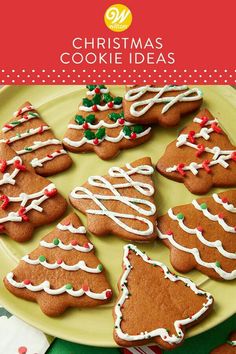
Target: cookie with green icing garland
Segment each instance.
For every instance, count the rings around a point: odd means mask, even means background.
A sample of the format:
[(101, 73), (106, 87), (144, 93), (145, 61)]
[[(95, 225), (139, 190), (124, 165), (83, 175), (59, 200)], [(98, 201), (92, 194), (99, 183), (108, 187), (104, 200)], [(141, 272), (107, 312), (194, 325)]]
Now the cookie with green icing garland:
[(152, 179), (152, 175), (154, 171), (150, 157), (145, 157), (130, 163), (127, 162), (124, 167), (115, 166), (110, 168), (107, 175), (103, 176), (90, 176), (87, 181), (81, 186), (76, 186), (72, 191), (69, 196), (72, 206), (83, 213), (87, 215), (87, 225), (90, 232), (98, 236), (113, 235), (129, 240), (144, 242), (151, 241), (157, 237), (156, 225), (157, 211), (154, 198), (155, 188)]
[(236, 233), (236, 190), (231, 190), (219, 193), (215, 193), (211, 196), (195, 199), (189, 204), (177, 206), (169, 209), (166, 214), (157, 219), (158, 236), (170, 250), (170, 257), (171, 263), (176, 270), (183, 273), (187, 273), (193, 269), (196, 269), (209, 277), (218, 280), (223, 280), (228, 281), (236, 279), (236, 245), (235, 241)]
[(12, 271), (8, 273), (4, 279), (4, 284), (9, 291), (16, 296), (27, 300), (37, 302), (44, 313), (49, 316), (57, 316), (61, 314), (69, 307), (94, 307), (108, 302), (112, 296), (111, 288), (106, 279), (105, 271), (103, 266), (94, 253), (94, 247), (87, 237), (85, 228), (76, 214), (72, 213), (65, 218), (47, 235), (39, 242), (39, 246), (29, 254), (22, 257), (17, 267)]
[(87, 95), (82, 101), (77, 112), (69, 123), (63, 139), (63, 144), (67, 150), (78, 153), (95, 152), (101, 158), (105, 160), (115, 157), (121, 150), (131, 148), (146, 142), (151, 136), (151, 127), (127, 122), (124, 116), (122, 101), (122, 97), (117, 97), (111, 94), (108, 87), (104, 85), (86, 85)]
[(46, 176), (54, 175), (67, 169), (71, 166), (72, 162), (70, 157), (63, 147), (61, 141), (56, 138), (50, 127), (41, 117), (39, 113), (33, 105), (29, 102), (25, 102), (13, 115), (13, 117), (2, 126), (0, 133), (0, 141), (9, 145), (21, 157), (23, 161), (31, 164), (31, 165), (39, 175)]
[(163, 349), (173, 349), (181, 344), (184, 340), (186, 329), (197, 324), (201, 321), (209, 314), (212, 309), (214, 300), (211, 294), (200, 289), (189, 279), (174, 274), (168, 269), (166, 265), (158, 261), (158, 255), (156, 260), (151, 259), (137, 247), (131, 244), (124, 245), (123, 266), (123, 272), (118, 283), (119, 295), (113, 311), (114, 321), (114, 339), (117, 344), (123, 347), (139, 346), (154, 342)]
[(228, 339), (226, 342), (212, 350), (210, 353), (211, 354), (236, 354), (236, 331), (235, 331), (230, 334)]
[(201, 106), (203, 99), (203, 95), (200, 89), (195, 87), (190, 88), (186, 85), (167, 85), (163, 86), (151, 85), (131, 85), (126, 87), (126, 91), (123, 102), (125, 119), (129, 122), (137, 124), (158, 124), (166, 128), (174, 126), (178, 124), (182, 116), (190, 113), (196, 110)]
[(166, 177), (172, 180), (183, 183), (190, 192), (196, 194), (205, 194), (213, 187), (232, 187), (236, 186), (236, 147), (229, 139), (228, 135), (223, 130), (218, 119), (216, 119), (206, 108), (198, 113), (191, 123), (186, 126), (180, 133), (175, 141), (171, 142), (167, 147), (163, 155), (157, 163), (157, 170)]

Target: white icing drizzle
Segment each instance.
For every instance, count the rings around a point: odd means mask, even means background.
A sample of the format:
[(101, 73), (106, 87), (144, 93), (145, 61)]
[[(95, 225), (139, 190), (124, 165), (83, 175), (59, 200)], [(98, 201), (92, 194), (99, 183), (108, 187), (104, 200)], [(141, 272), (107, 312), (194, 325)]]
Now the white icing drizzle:
[[(136, 124), (132, 123), (129, 122), (125, 121), (124, 120), (124, 124), (121, 125), (118, 121), (120, 119), (117, 119), (117, 121), (113, 123), (107, 123), (106, 121), (102, 120), (101, 120), (96, 124), (87, 123), (88, 127), (88, 129), (98, 129), (101, 127), (110, 128), (115, 128), (123, 126), (132, 126)], [(85, 129), (83, 127), (83, 124), (79, 125), (80, 124), (72, 124), (72, 123), (68, 125), (69, 130), (70, 129), (81, 130)], [(122, 117), (121, 119), (123, 119)]]
[[(163, 114), (167, 112), (172, 106), (179, 102), (187, 102), (194, 101), (202, 99), (202, 92), (197, 88), (190, 89), (185, 85), (180, 86), (166, 85), (163, 87), (152, 87), (151, 85), (143, 86), (131, 89), (125, 93), (125, 99), (128, 101), (134, 101), (138, 100), (140, 101), (135, 102), (131, 105), (130, 110), (131, 115), (135, 117), (139, 117), (146, 113), (153, 105), (163, 103), (165, 104), (161, 112)], [(182, 91), (185, 90), (185, 92), (181, 93), (176, 96), (162, 97), (166, 92), (177, 91)], [(150, 92), (153, 93), (158, 93), (154, 97), (145, 100), (139, 100), (143, 95)], [(142, 108), (138, 110), (137, 108)], [(196, 94), (192, 96), (192, 94)]]
[[(55, 186), (53, 183), (51, 183), (45, 187), (41, 190), (37, 192), (31, 194), (23, 193), (25, 192), (20, 193), (18, 197), (12, 197), (8, 196), (9, 202), (14, 202), (21, 203), (20, 206), (25, 208), (24, 213), (25, 214), (26, 214), (31, 210), (35, 210), (39, 212), (43, 212), (43, 208), (40, 205), (46, 200), (50, 197), (45, 194), (46, 189), (49, 192), (57, 188)], [(17, 222), (21, 222), (23, 217), (19, 215), (18, 212), (11, 212), (6, 216), (0, 219), (0, 224), (3, 223), (10, 221)], [(30, 204), (27, 207), (26, 205), (29, 200), (32, 200)], [(40, 199), (35, 199), (35, 198), (39, 198)]]
[[(3, 175), (1, 179), (0, 180), (0, 185), (9, 184), (14, 185), (15, 183), (15, 178), (20, 171), (20, 169), (16, 168), (15, 168), (11, 174), (9, 173), (3, 173)], [(13, 159), (9, 160), (6, 161), (7, 166), (13, 165), (16, 161), (19, 161), (20, 164), (22, 164), (22, 161), (20, 157), (19, 156), (15, 156)]]
[(192, 203), (195, 208), (203, 213), (203, 215), (209, 219), (209, 220), (218, 222), (219, 225), (227, 232), (232, 233), (236, 233), (236, 228), (229, 225), (225, 222), (225, 220), (218, 215), (215, 215), (209, 212), (208, 208), (203, 209), (198, 203), (197, 200), (193, 200)]
[[(100, 88), (99, 87), (98, 85), (97, 88), (99, 88), (99, 89), (100, 91), (99, 93), (103, 94), (105, 93), (109, 93), (109, 88), (105, 87), (107, 88)], [(93, 90), (89, 90), (85, 93), (89, 96), (91, 96), (96, 94), (95, 89)]]
[(230, 273), (225, 271), (215, 263), (213, 262), (207, 262), (205, 261), (201, 258), (199, 250), (196, 248), (188, 248), (184, 246), (181, 245), (175, 241), (172, 234), (162, 234), (160, 230), (157, 228), (159, 238), (162, 239), (166, 239), (177, 249), (184, 252), (189, 253), (193, 255), (197, 263), (202, 266), (207, 268), (212, 269), (224, 279), (227, 280), (232, 280), (236, 278), (236, 270), (234, 270)]
[[(120, 281), (120, 283), (122, 286), (122, 293), (118, 301), (115, 306), (115, 313), (116, 317), (115, 322), (115, 331), (118, 337), (126, 341), (146, 340), (155, 337), (160, 336), (163, 341), (172, 344), (177, 344), (181, 342), (184, 337), (184, 333), (182, 327), (188, 325), (193, 322), (197, 321), (208, 309), (208, 307), (212, 305), (213, 301), (212, 295), (199, 289), (198, 289), (196, 285), (189, 279), (179, 276), (170, 273), (168, 268), (164, 264), (154, 260), (150, 260), (147, 255), (142, 253), (136, 246), (131, 244), (124, 246), (124, 251), (123, 262), (125, 269)], [(163, 276), (170, 281), (175, 282), (181, 281), (187, 285), (195, 294), (200, 295), (205, 297), (206, 301), (203, 305), (201, 309), (190, 317), (174, 321), (174, 325), (176, 334), (170, 335), (168, 331), (164, 328), (157, 328), (149, 332), (146, 331), (136, 335), (132, 335), (123, 332), (121, 327), (122, 321), (122, 307), (126, 300), (128, 299), (129, 293), (127, 282), (127, 278), (132, 270), (132, 267), (128, 257), (129, 253), (129, 249), (133, 251), (139, 256), (148, 264), (155, 265), (162, 268), (163, 272)]]
[(13, 113), (14, 118), (15, 117), (19, 117), (17, 116), (21, 115), (26, 112), (33, 110), (35, 110), (35, 107), (33, 105), (29, 105), (27, 106), (26, 106)]
[(45, 157), (40, 159), (38, 158), (34, 158), (30, 163), (34, 168), (37, 167), (42, 167), (45, 162), (53, 160), (54, 158), (59, 156), (62, 155), (67, 154), (67, 152), (63, 149), (59, 149), (61, 150), (58, 150), (45, 156)]
[(212, 248), (216, 248), (224, 257), (231, 259), (236, 259), (236, 253), (232, 253), (225, 250), (220, 240), (212, 241), (214, 242), (209, 241), (203, 236), (203, 232), (199, 230), (196, 228), (190, 228), (185, 225), (184, 220), (185, 219), (178, 219), (178, 217), (173, 213), (172, 209), (169, 209), (168, 212), (169, 217), (173, 220), (178, 222), (178, 223), (182, 230), (189, 234), (194, 235), (196, 235), (199, 241), (203, 244), (207, 246)]
[(65, 293), (66, 293), (74, 297), (80, 297), (84, 295), (85, 294), (92, 299), (105, 300), (107, 299), (107, 294), (106, 296), (107, 291), (112, 291), (109, 289), (105, 290), (101, 293), (97, 293), (93, 292), (89, 289), (85, 291), (82, 288), (77, 290), (72, 289), (68, 289), (67, 290), (66, 285), (61, 287), (61, 288), (56, 289), (52, 289), (50, 286), (50, 282), (48, 281), (47, 280), (38, 285), (26, 284), (23, 283), (25, 282), (18, 282), (13, 279), (15, 275), (11, 272), (7, 274), (6, 278), (11, 285), (17, 288), (26, 289), (33, 292), (44, 291), (48, 294), (51, 295), (59, 295)]
[(59, 223), (57, 226), (58, 229), (62, 231), (69, 231), (70, 233), (77, 234), (86, 234), (86, 230), (84, 226), (80, 226), (77, 228), (74, 227), (71, 223), (67, 225)]
[[(110, 135), (106, 135), (101, 139), (99, 139), (99, 143), (103, 142), (101, 141), (106, 141), (114, 143), (118, 143), (119, 142), (123, 139), (131, 140), (131, 137), (127, 135), (126, 136), (122, 129), (119, 134), (115, 137), (109, 136)], [(94, 145), (98, 145), (96, 144), (95, 144), (93, 139), (90, 140), (88, 139), (84, 136), (81, 140), (77, 140), (75, 141), (70, 139), (66, 137), (62, 140), (67, 144), (75, 147), (79, 147), (85, 144), (86, 143)], [(144, 132), (138, 133), (137, 132), (135, 140), (136, 139), (140, 138), (146, 135), (151, 131), (151, 127), (150, 127), (143, 131)]]
[(34, 141), (33, 145), (27, 147), (27, 149), (25, 148), (21, 150), (15, 152), (19, 155), (22, 155), (26, 153), (29, 153), (36, 150), (41, 148), (45, 146), (52, 145), (59, 145), (62, 143), (57, 139), (49, 139), (45, 141)]
[(43, 240), (40, 241), (40, 246), (47, 248), (48, 248), (52, 249), (57, 247), (63, 250), (68, 251), (73, 250), (73, 249), (78, 251), (81, 252), (85, 252), (85, 253), (89, 252), (93, 249), (93, 245), (90, 243), (87, 244), (88, 247), (80, 246), (81, 245), (64, 244), (61, 240), (57, 240), (60, 242), (57, 245), (52, 242), (48, 242)]
[(30, 259), (28, 254), (21, 259), (25, 262), (31, 265), (37, 265), (41, 264), (44, 267), (48, 269), (52, 269), (54, 270), (60, 268), (61, 268), (68, 271), (76, 271), (81, 270), (90, 273), (101, 273), (102, 271), (102, 266), (100, 269), (99, 265), (96, 267), (94, 268), (90, 267), (89, 268), (83, 260), (79, 261), (77, 264), (71, 265), (66, 264), (64, 261), (62, 263), (58, 264), (57, 262), (53, 263), (48, 263), (46, 260), (42, 262), (38, 259)]
[(234, 213), (236, 213), (236, 207), (234, 205), (227, 202), (223, 202), (223, 200), (217, 195), (219, 194), (214, 193), (212, 196), (216, 203), (220, 204), (228, 211)]
[[(227, 168), (229, 165), (226, 161), (233, 159), (231, 154), (228, 155), (223, 155), (219, 156), (216, 160), (211, 160), (208, 165), (210, 167), (218, 164), (225, 168)], [(199, 174), (198, 173), (198, 170), (204, 168), (204, 164), (202, 163), (191, 162), (190, 164), (183, 167), (182, 170), (185, 171), (190, 171), (195, 175)], [(176, 165), (166, 168), (166, 172), (174, 172), (178, 170), (178, 166)]]
[[(95, 215), (105, 215), (126, 231), (135, 234), (142, 236), (147, 236), (153, 233), (153, 223), (149, 220), (143, 216), (148, 216), (154, 215), (156, 211), (155, 205), (148, 200), (124, 196), (119, 193), (118, 189), (132, 187), (136, 189), (141, 194), (147, 196), (152, 196), (154, 193), (154, 187), (150, 184), (131, 179), (131, 176), (135, 174), (146, 175), (151, 175), (154, 171), (152, 166), (146, 165), (141, 165), (133, 168), (129, 163), (126, 164), (127, 172), (121, 168), (117, 167), (110, 168), (108, 172), (110, 177), (120, 178), (124, 178), (127, 182), (115, 184), (111, 184), (107, 179), (101, 176), (90, 176), (88, 179), (88, 183), (93, 186), (108, 190), (112, 193), (111, 195), (93, 194), (91, 191), (84, 187), (76, 187), (70, 194), (72, 198), (79, 199), (91, 199), (100, 209), (87, 209), (85, 213)], [(122, 203), (142, 215), (141, 217), (133, 214), (120, 213), (109, 210), (106, 207), (102, 202), (103, 201), (117, 201)], [(146, 230), (140, 230), (129, 226), (120, 219), (137, 220), (147, 225)], [(141, 208), (140, 205), (144, 205), (146, 208)]]
[(23, 118), (17, 119), (18, 124), (14, 124), (11, 122), (2, 127), (2, 132), (5, 133), (10, 130), (18, 126), (23, 123), (32, 119), (40, 117), (39, 116), (39, 114), (35, 112), (32, 113), (34, 114), (30, 113), (24, 114)]
[(236, 347), (236, 341), (229, 341), (231, 340), (227, 341), (227, 343), (234, 347), (235, 345)]
[(43, 126), (35, 128), (32, 128), (23, 133), (21, 133), (17, 135), (10, 137), (12, 138), (6, 139), (2, 139), (1, 138), (0, 143), (6, 143), (10, 144), (14, 142), (25, 138), (29, 136), (36, 135), (36, 134), (52, 129), (49, 126), (45, 125), (43, 125)]
[[(108, 106), (108, 103), (104, 104), (106, 105), (102, 105), (96, 104), (96, 106), (99, 112), (100, 111), (104, 111), (112, 109)], [(87, 112), (93, 112), (93, 107), (91, 106), (92, 107), (87, 107), (83, 105), (81, 105), (80, 107), (79, 105), (79, 110)], [(113, 109), (118, 109), (122, 108), (122, 103), (120, 104), (114, 104), (112, 108)]]

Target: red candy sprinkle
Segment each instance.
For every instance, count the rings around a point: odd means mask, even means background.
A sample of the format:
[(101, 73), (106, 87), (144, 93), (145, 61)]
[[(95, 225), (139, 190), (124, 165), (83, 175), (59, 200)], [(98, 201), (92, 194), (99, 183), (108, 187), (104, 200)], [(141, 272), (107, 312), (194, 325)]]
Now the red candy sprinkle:
[(119, 118), (121, 119), (118, 119), (118, 123), (121, 125), (122, 125), (126, 122), (125, 121), (123, 118)]
[(1, 195), (0, 198), (1, 202), (2, 200), (3, 202), (1, 206), (1, 209), (5, 210), (7, 207), (9, 203), (9, 198), (5, 195)]
[(83, 127), (86, 131), (88, 128), (88, 123), (86, 122), (83, 124)]
[(88, 248), (89, 248), (89, 244), (87, 243), (86, 242), (83, 246), (83, 247)]
[(166, 234), (169, 235), (173, 235), (173, 234), (172, 230), (167, 230)]
[(231, 159), (236, 162), (236, 152), (234, 151), (231, 155)]
[(62, 264), (63, 260), (62, 262), (62, 259), (58, 259), (57, 262), (57, 264)]
[(222, 200), (223, 203), (228, 203), (228, 198), (227, 197), (223, 197)]
[(0, 159), (0, 172), (3, 173), (4, 173), (7, 167), (7, 163), (6, 160)]
[(18, 211), (18, 215), (22, 218), (22, 220), (27, 222), (28, 220), (29, 222), (29, 219), (27, 215), (25, 215), (26, 208), (25, 207), (21, 207)]
[(107, 290), (105, 294), (106, 294), (106, 298), (108, 299), (112, 297), (112, 291), (111, 290)]
[(57, 193), (57, 189), (55, 188), (51, 190), (50, 191), (46, 189), (44, 191), (44, 195), (49, 196), (47, 197), (52, 197), (56, 195)]
[(74, 246), (78, 245), (78, 241), (76, 240), (72, 240), (71, 243), (72, 246)]
[(94, 144), (97, 145), (99, 144), (99, 142), (98, 138), (95, 138), (93, 141)]
[(197, 229), (198, 231), (203, 232), (203, 228), (200, 226), (198, 226)]
[(13, 129), (13, 126), (9, 125), (10, 124), (6, 124), (3, 126), (9, 129)]
[(5, 229), (4, 225), (0, 225), (0, 232), (3, 232)]
[(90, 289), (89, 288), (87, 284), (83, 284), (82, 287), (83, 291), (86, 292)]
[(211, 161), (205, 160), (202, 162), (202, 167), (204, 168), (207, 173), (211, 173), (211, 170), (209, 166), (210, 162)]
[(221, 133), (222, 131), (220, 127), (219, 127), (217, 123), (216, 124), (215, 122), (211, 124), (211, 128), (217, 133)]
[(195, 131), (190, 131), (188, 134), (188, 139), (191, 143), (195, 143), (195, 136), (194, 138), (195, 134)]
[(14, 163), (14, 167), (22, 171), (25, 171), (26, 170), (26, 166), (22, 164), (21, 163), (19, 160), (16, 160)]
[(108, 107), (110, 108), (113, 108), (114, 104), (112, 101), (108, 103)]
[(130, 136), (130, 137), (132, 140), (136, 139), (137, 135), (135, 132), (132, 132)]
[(198, 151), (196, 152), (196, 156), (199, 157), (200, 157), (200, 156), (205, 150), (205, 148), (203, 144), (198, 144), (197, 147)]
[(41, 134), (43, 133), (43, 129), (44, 125), (41, 125), (38, 133)]
[(204, 127), (209, 120), (206, 116), (205, 116), (201, 117), (201, 119), (200, 126), (203, 127)]
[(93, 105), (92, 108), (92, 109), (94, 112), (98, 111), (98, 109), (97, 105)]
[(27, 352), (27, 348), (24, 346), (22, 346), (18, 348), (18, 353), (21, 354), (26, 354)]
[(187, 175), (186, 174), (184, 170), (182, 169), (186, 166), (185, 165), (184, 163), (181, 163), (177, 165), (177, 171), (183, 176)]
[(8, 145), (10, 144), (10, 140), (8, 139), (4, 142)]
[(53, 158), (53, 156), (49, 154), (46, 156), (51, 159)]
[(220, 219), (223, 219), (224, 217), (223, 213), (219, 213), (218, 216)]
[(98, 87), (96, 87), (94, 91), (95, 91), (96, 94), (100, 93), (100, 88)]
[(26, 285), (32, 284), (30, 283), (32, 282), (28, 279), (26, 279), (22, 282)]

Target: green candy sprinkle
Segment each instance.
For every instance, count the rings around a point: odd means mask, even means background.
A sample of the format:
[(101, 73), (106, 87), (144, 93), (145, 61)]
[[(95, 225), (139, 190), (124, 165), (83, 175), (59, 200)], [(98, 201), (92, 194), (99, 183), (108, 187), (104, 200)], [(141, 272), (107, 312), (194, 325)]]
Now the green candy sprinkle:
[(40, 255), (38, 259), (39, 259), (40, 262), (44, 262), (46, 259), (46, 258), (44, 255)]
[(94, 106), (92, 105), (94, 104), (92, 100), (90, 100), (87, 98), (83, 98), (82, 102), (83, 106), (88, 107)]
[(20, 124), (22, 122), (18, 121), (14, 121), (12, 122), (11, 123), (11, 124), (16, 125)]
[(32, 151), (33, 149), (29, 147), (25, 147), (25, 150), (28, 151)]
[(117, 113), (113, 112), (113, 113), (108, 114), (109, 119), (110, 119), (115, 122), (120, 118), (124, 118), (124, 114), (123, 112)]
[(54, 245), (58, 245), (59, 244), (59, 240), (60, 239), (57, 238), (53, 239), (53, 243)]
[(113, 101), (113, 97), (108, 93), (105, 93), (103, 96), (104, 103), (105, 102), (107, 103)]
[(90, 91), (92, 91), (98, 86), (94, 85), (86, 85), (86, 88)]
[(216, 267), (220, 268), (221, 266), (220, 262), (218, 261), (215, 262)]
[(96, 105), (101, 103), (101, 98), (102, 98), (101, 94), (95, 94), (92, 100), (92, 104)]
[(132, 132), (131, 130), (128, 126), (124, 126), (123, 131), (126, 136), (130, 136)]
[(104, 85), (99, 85), (97, 86), (101, 89), (106, 89), (106, 86)]
[(203, 203), (200, 205), (201, 209), (207, 209), (207, 204), (205, 203)]
[(76, 115), (75, 118), (75, 122), (80, 125), (82, 125), (83, 124), (85, 120), (84, 119), (81, 115)]
[(121, 98), (123, 97), (115, 97), (113, 100), (115, 105), (120, 105), (121, 104), (123, 99)]
[(133, 127), (133, 132), (137, 134), (139, 134), (143, 132), (144, 131), (144, 127), (141, 125), (136, 125), (134, 126)]
[(184, 214), (183, 213), (179, 213), (178, 212), (177, 217), (179, 220), (183, 220), (184, 218)]
[(103, 265), (101, 264), (100, 263), (97, 267), (98, 270), (101, 271), (103, 270)]
[(69, 290), (73, 288), (72, 284), (69, 283), (65, 285), (65, 287), (68, 291)]
[(20, 138), (22, 136), (20, 135), (22, 134), (18, 133), (15, 135)]
[(101, 139), (103, 139), (106, 133), (105, 132), (105, 128), (104, 127), (100, 127), (97, 131), (95, 135), (97, 139), (98, 137), (99, 141)]
[(91, 115), (88, 115), (85, 119), (86, 122), (92, 124), (96, 123), (95, 122), (95, 115), (93, 114), (89, 114)]
[(84, 136), (89, 140), (91, 140), (95, 139), (95, 133), (90, 130), (85, 130), (84, 132)]

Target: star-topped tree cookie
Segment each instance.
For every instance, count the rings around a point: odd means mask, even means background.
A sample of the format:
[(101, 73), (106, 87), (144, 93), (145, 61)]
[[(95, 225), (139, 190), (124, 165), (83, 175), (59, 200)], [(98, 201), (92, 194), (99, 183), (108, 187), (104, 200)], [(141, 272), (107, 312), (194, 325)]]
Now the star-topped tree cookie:
[(184, 183), (187, 188), (193, 193), (198, 194), (206, 194), (213, 186), (218, 187), (225, 187), (236, 186), (236, 148), (229, 140), (228, 136), (222, 129), (217, 119), (213, 117), (209, 111), (205, 109), (198, 114), (189, 125), (183, 129), (177, 139), (168, 145), (164, 154), (158, 162), (157, 167), (158, 171), (166, 177), (173, 180)]
[(229, 336), (228, 340), (223, 344), (214, 349), (209, 353), (212, 354), (236, 354), (236, 330), (229, 335)]
[(143, 126), (140, 124), (135, 124), (125, 121), (122, 105), (122, 98), (111, 95), (108, 88), (103, 85), (87, 85), (87, 98), (84, 98), (77, 113), (70, 122), (67, 130), (63, 139), (63, 143), (66, 148), (73, 152), (85, 152), (94, 151), (101, 158), (106, 160), (113, 157), (118, 154), (120, 150), (134, 147), (148, 140), (151, 135), (151, 127)]
[(113, 312), (114, 316), (114, 338), (117, 344), (121, 346), (136, 346), (155, 341), (161, 347), (165, 349), (172, 349), (181, 344), (184, 338), (186, 328), (190, 327), (201, 321), (212, 310), (213, 300), (211, 295), (198, 288), (191, 280), (172, 274), (164, 264), (150, 259), (146, 254), (141, 252), (138, 248), (131, 244), (124, 247), (123, 268), (123, 273), (118, 284), (119, 290), (119, 295)]
[(31, 165), (39, 175), (48, 176), (58, 173), (65, 170), (71, 166), (72, 161), (70, 157), (64, 149), (60, 140), (56, 139), (51, 129), (43, 120), (32, 104), (26, 101), (13, 115), (14, 117), (9, 120), (2, 128), (0, 134), (0, 142), (5, 142), (21, 157), (23, 161), (31, 164)]
[(61, 314), (69, 307), (92, 307), (107, 303), (113, 294), (106, 279), (104, 270), (102, 265), (94, 253), (94, 247), (90, 242), (86, 236), (86, 231), (76, 214), (72, 213), (64, 219), (46, 236), (40, 242), (39, 247), (21, 259), (18, 266), (11, 272), (5, 276), (4, 283), (8, 290), (18, 297), (37, 302), (45, 314), (49, 316), (56, 316)]
[(201, 106), (203, 96), (201, 91), (197, 88), (189, 88), (185, 85), (180, 86), (172, 85), (159, 86), (149, 85), (138, 85), (136, 86), (126, 86), (126, 91), (123, 103), (124, 109), (124, 115), (127, 121), (138, 124), (160, 124), (161, 126), (168, 127), (174, 126), (178, 124), (182, 116), (192, 112)]
[(157, 237), (156, 224), (157, 213), (154, 198), (155, 189), (151, 177), (154, 171), (150, 158), (146, 157), (131, 163), (126, 163), (126, 167), (114, 167), (110, 168), (107, 176), (90, 176), (87, 181), (83, 186), (74, 188), (69, 197), (72, 205), (77, 209), (87, 215), (87, 220), (88, 230), (95, 235), (102, 236), (109, 234), (113, 234), (125, 239), (144, 242), (152, 240)]
[(18, 156), (7, 144), (1, 143), (0, 146), (0, 232), (6, 234), (13, 239), (19, 242), (26, 241), (31, 238), (35, 228), (45, 224), (52, 222), (61, 216), (65, 211), (67, 204), (64, 198), (58, 193), (55, 185), (48, 180), (36, 174), (33, 168), (28, 164), (23, 162), (21, 156)]
[(215, 193), (210, 197), (204, 197), (194, 200), (190, 204), (178, 206), (168, 210), (168, 213), (158, 218), (157, 224), (159, 237), (170, 249), (170, 257), (173, 267), (178, 271), (185, 273), (195, 268), (210, 277), (220, 280), (232, 280), (236, 278), (236, 245), (235, 241), (236, 233), (236, 190), (231, 190), (217, 194)]

